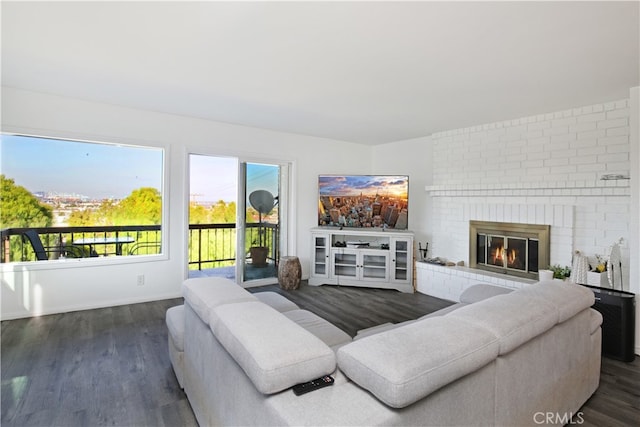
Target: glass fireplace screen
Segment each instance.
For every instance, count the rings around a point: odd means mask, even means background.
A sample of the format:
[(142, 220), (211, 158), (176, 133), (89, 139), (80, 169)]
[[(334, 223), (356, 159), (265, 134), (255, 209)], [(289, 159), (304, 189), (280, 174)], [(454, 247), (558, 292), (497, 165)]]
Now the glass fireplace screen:
[(539, 243), (538, 239), (532, 238), (477, 233), (477, 257), (476, 261), (477, 265), (481, 265), (503, 269), (528, 273), (533, 273), (538, 272), (538, 249)]

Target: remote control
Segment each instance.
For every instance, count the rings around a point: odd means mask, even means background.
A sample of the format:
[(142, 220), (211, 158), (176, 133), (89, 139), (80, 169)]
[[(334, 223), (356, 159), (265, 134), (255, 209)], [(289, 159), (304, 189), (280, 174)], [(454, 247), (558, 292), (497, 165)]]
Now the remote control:
[(327, 375), (320, 378), (308, 382), (295, 385), (292, 389), (293, 389), (294, 394), (298, 396), (324, 387), (332, 385), (334, 383), (334, 379), (331, 376)]

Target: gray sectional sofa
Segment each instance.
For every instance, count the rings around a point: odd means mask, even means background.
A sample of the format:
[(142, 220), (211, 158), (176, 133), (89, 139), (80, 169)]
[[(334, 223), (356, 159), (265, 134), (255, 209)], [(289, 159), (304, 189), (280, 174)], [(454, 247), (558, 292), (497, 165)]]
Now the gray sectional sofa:
[[(593, 293), (578, 285), (554, 282), (539, 283), (514, 291), (487, 285), (474, 286), (464, 293), (459, 303), (420, 319), (395, 325), (389, 324), (358, 334), (354, 339), (328, 322), (310, 312), (302, 310), (281, 295), (269, 292), (252, 294), (225, 278), (187, 279), (183, 286), (184, 306), (171, 308), (167, 313), (170, 355), (176, 375), (186, 393), (200, 425), (295, 425), (367, 426), (382, 425), (415, 426), (436, 425), (535, 425), (551, 413), (556, 421), (576, 413), (597, 388), (599, 382), (602, 315), (590, 308), (594, 301)], [(292, 392), (291, 387), (327, 374), (334, 376), (334, 385), (299, 396)]]

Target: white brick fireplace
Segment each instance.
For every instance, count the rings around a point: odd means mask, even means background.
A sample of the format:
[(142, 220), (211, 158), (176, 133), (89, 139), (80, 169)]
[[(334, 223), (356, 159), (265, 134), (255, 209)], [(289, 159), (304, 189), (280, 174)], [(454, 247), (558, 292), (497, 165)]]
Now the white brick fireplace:
[[(550, 225), (550, 264), (571, 265), (573, 251), (579, 250), (588, 256), (607, 253), (609, 246), (623, 237), (623, 279), (628, 289), (629, 277), (630, 180), (629, 101), (625, 99), (620, 101), (433, 134), (433, 184), (426, 188), (431, 200), (429, 223), (432, 232), (429, 255), (444, 257), (453, 262), (464, 261), (465, 266), (469, 266), (469, 221), (476, 220)], [(507, 278), (499, 275), (458, 267), (444, 267), (417, 263), (417, 285), (419, 291), (455, 301), (466, 287), (479, 282), (489, 282), (517, 288), (531, 280)]]

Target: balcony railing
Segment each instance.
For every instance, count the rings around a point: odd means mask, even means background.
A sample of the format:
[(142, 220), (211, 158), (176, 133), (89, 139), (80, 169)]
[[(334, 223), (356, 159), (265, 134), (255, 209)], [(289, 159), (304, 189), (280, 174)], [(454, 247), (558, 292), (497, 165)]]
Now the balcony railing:
[[(2, 251), (0, 255), (0, 262), (33, 261), (45, 259), (92, 257), (131, 256), (161, 253), (161, 229), (159, 225), (138, 226), (48, 227), (22, 228), (9, 228), (0, 230), (0, 239), (2, 243)], [(189, 224), (189, 269), (200, 270), (234, 265), (236, 258), (236, 224)], [(248, 254), (249, 249), (255, 242), (261, 242), (269, 248), (268, 260), (275, 261), (279, 255), (277, 247), (279, 228), (274, 224), (259, 224), (251, 223), (246, 225), (246, 247), (244, 253)], [(39, 257), (36, 249), (24, 235), (29, 231), (35, 231), (46, 255)]]
[[(236, 255), (236, 224), (189, 224), (189, 270), (197, 270), (225, 267), (235, 265)], [(264, 224), (248, 223), (246, 227), (245, 248), (244, 253), (246, 258), (250, 247), (256, 245), (261, 241), (269, 248), (268, 259), (274, 262), (278, 257), (277, 243), (279, 239), (279, 229), (276, 224), (262, 223)]]

